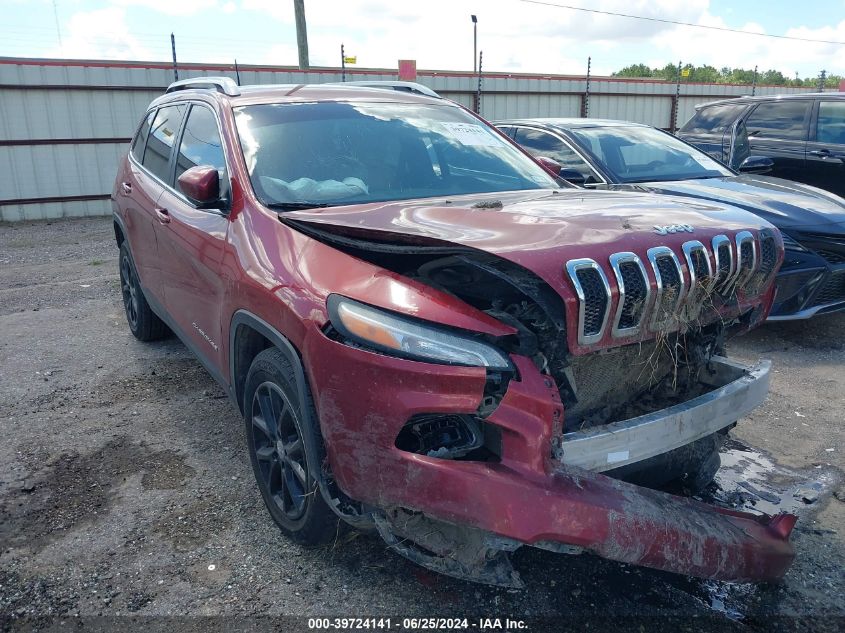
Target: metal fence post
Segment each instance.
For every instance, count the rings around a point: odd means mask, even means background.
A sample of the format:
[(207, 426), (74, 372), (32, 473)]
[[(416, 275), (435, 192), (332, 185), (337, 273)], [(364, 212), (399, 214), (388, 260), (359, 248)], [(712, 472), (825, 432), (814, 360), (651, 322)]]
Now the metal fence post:
[(582, 118), (589, 118), (589, 103), (590, 93), (591, 71), (591, 58), (592, 57), (588, 56), (588, 60), (587, 69), (585, 90), (583, 98), (582, 107)]
[(677, 130), (677, 122), (679, 107), (679, 103), (681, 83), (682, 62), (679, 60), (677, 74), (676, 93), (673, 99), (672, 110), (671, 133), (675, 134)]
[(175, 42), (175, 38), (174, 33), (171, 33), (171, 39), (172, 57), (173, 63), (174, 81), (179, 81), (177, 62)]

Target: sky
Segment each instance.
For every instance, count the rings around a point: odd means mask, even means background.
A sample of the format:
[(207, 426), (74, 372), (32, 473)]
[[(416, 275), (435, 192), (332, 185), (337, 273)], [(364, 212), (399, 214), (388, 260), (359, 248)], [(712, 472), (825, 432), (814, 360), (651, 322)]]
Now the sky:
[[(305, 0), (311, 66), (339, 66), (341, 43), (360, 68), (397, 68), (397, 59), (416, 59), (418, 69), (471, 70), (473, 59), (471, 13), (478, 16), (478, 49), (483, 52), (483, 70), (493, 72), (584, 74), (588, 55), (592, 58), (592, 74), (604, 75), (636, 62), (663, 67), (667, 62), (779, 70), (788, 76), (816, 77), (823, 68), (830, 74), (845, 75), (845, 45), (813, 43), (717, 31), (589, 13), (517, 0)], [(184, 62), (215, 62), (253, 64), (294, 65), (298, 62), (292, 0), (0, 0), (0, 57), (55, 57), (157, 61), (170, 59), (170, 33), (175, 33), (178, 59)], [(552, 3), (770, 34), (845, 42), (845, 0), (811, 0), (808, 11), (797, 11), (795, 0), (547, 0)]]

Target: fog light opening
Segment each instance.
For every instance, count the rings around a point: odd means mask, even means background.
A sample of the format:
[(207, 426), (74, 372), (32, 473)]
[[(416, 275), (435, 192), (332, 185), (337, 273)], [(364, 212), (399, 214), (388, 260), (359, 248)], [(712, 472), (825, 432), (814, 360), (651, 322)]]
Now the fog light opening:
[(407, 422), (397, 436), (395, 446), (403, 451), (442, 459), (458, 459), (476, 461), (498, 461), (500, 452), (500, 441), (497, 430), (491, 425), (471, 416), (464, 415), (424, 414), (415, 416)]

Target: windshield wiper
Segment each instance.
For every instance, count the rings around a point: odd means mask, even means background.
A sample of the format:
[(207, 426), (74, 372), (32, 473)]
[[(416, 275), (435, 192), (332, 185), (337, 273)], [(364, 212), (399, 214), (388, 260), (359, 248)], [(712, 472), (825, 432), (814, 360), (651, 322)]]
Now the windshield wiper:
[(323, 208), (331, 206), (327, 203), (315, 202), (264, 202), (263, 204), (268, 207), (274, 209), (287, 211), (300, 210), (305, 210), (317, 208)]

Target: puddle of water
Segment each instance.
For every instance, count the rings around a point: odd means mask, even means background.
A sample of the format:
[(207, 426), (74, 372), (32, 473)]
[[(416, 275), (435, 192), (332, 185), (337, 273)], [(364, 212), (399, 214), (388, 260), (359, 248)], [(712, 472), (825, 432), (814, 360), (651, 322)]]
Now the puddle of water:
[(780, 466), (763, 453), (729, 437), (720, 453), (722, 466), (717, 473), (713, 484), (699, 496), (701, 500), (721, 506), (753, 513), (774, 515), (783, 512), (799, 514), (831, 492), (837, 481), (836, 471), (819, 469), (810, 474)]
[[(773, 515), (783, 512), (796, 514), (800, 517), (830, 494), (837, 484), (839, 476), (834, 469), (815, 469), (811, 471), (797, 471), (774, 463), (767, 455), (733, 438), (728, 438), (720, 452), (722, 466), (717, 473), (714, 482), (697, 498), (707, 503), (751, 513)], [(755, 584), (712, 581), (697, 581), (694, 587), (687, 588), (712, 610), (740, 623), (746, 618), (750, 601), (759, 589)]]

